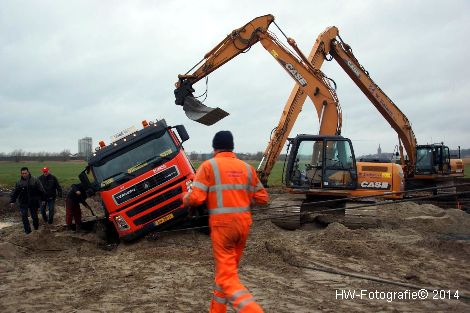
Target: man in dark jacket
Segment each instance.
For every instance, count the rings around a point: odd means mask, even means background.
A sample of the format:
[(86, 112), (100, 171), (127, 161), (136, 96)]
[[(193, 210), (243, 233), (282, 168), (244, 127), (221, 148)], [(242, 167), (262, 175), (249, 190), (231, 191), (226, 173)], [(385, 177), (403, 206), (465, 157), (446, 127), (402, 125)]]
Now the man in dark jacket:
[(80, 184), (72, 184), (69, 192), (66, 199), (66, 224), (68, 229), (72, 229), (72, 219), (74, 219), (76, 226), (76, 230), (81, 230), (81, 214), (80, 203), (82, 204), (90, 210), (92, 210), (90, 206), (86, 202), (87, 197), (87, 193), (83, 185), (79, 183)]
[(34, 230), (38, 230), (39, 223), (37, 211), (41, 203), (41, 200), (45, 198), (45, 191), (40, 181), (36, 178), (32, 177), (27, 167), (21, 167), (21, 178), (16, 184), (10, 196), (10, 204), (12, 208), (17, 201), (20, 211), (25, 233), (27, 234), (31, 233), (31, 228), (28, 216), (28, 210), (33, 221)]
[[(50, 173), (48, 168), (44, 167), (42, 170), (43, 174), (39, 179), (45, 190), (46, 197), (45, 201), (41, 207), (41, 213), (45, 223), (46, 221), (48, 224), (52, 224), (55, 210), (55, 200), (57, 196), (62, 197), (62, 189), (56, 177)], [(49, 210), (49, 216), (47, 216), (46, 211), (46, 205)]]

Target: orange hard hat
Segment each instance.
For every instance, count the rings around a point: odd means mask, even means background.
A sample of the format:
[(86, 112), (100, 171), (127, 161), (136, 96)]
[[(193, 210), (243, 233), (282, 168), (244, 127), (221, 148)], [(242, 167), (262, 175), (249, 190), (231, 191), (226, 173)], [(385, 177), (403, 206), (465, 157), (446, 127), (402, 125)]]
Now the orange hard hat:
[(42, 170), (42, 172), (49, 172), (49, 169), (46, 167), (45, 166)]

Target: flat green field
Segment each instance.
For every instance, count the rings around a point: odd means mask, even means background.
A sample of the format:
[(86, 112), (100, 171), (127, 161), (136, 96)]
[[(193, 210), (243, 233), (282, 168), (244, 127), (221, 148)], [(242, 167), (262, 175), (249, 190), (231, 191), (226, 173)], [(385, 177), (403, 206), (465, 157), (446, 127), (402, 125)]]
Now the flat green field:
[[(72, 161), (62, 162), (58, 161), (44, 162), (1, 162), (0, 163), (0, 186), (12, 187), (20, 177), (20, 167), (28, 167), (33, 176), (37, 176), (42, 175), (41, 169), (44, 167), (48, 167), (51, 173), (56, 176), (63, 187), (68, 187), (73, 183), (79, 182), (78, 175), (86, 167), (86, 162), (82, 161)], [(282, 168), (283, 162), (278, 162), (275, 166), (268, 182), (270, 186), (279, 186), (281, 183)], [(256, 168), (258, 164), (255, 160), (249, 163)], [(200, 162), (192, 162), (195, 167), (199, 166)]]
[(64, 187), (68, 187), (73, 183), (79, 182), (78, 175), (85, 167), (87, 163), (84, 161), (71, 161), (63, 162), (59, 161), (39, 162), (2, 162), (0, 164), (0, 186), (12, 187), (20, 177), (20, 171), (21, 167), (28, 167), (33, 176), (38, 176), (42, 175), (41, 169), (44, 167), (49, 167), (50, 173), (58, 178), (60, 184)]

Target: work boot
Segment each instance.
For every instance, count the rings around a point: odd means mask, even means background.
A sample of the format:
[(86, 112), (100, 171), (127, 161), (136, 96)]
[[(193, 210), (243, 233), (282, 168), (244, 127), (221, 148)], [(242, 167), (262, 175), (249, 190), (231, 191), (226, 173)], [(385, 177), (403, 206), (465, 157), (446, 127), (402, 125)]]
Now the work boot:
[(81, 224), (76, 224), (76, 232), (83, 233), (86, 231), (83, 229)]

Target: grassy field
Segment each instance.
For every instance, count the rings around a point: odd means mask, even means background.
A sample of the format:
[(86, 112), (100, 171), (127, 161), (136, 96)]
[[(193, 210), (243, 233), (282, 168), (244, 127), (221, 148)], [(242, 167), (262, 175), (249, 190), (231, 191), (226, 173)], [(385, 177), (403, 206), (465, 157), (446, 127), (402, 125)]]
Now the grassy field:
[(64, 187), (68, 187), (73, 183), (79, 182), (78, 175), (86, 167), (86, 162), (82, 161), (69, 161), (65, 162), (55, 161), (51, 161), (47, 162), (0, 162), (0, 186), (5, 186), (9, 187), (13, 186), (20, 177), (20, 171), (21, 167), (28, 167), (33, 176), (38, 176), (42, 175), (41, 169), (44, 167), (48, 167), (51, 173), (59, 179), (60, 184)]
[[(20, 167), (28, 167), (33, 176), (37, 176), (42, 175), (41, 169), (44, 167), (48, 167), (51, 173), (56, 176), (63, 187), (67, 187), (74, 183), (78, 182), (78, 175), (86, 167), (86, 162), (82, 161), (70, 161), (64, 162), (53, 161), (49, 162), (0, 162), (0, 186), (12, 187), (20, 177)], [(272, 173), (268, 182), (270, 186), (279, 186), (281, 183), (282, 168), (283, 164), (282, 162), (278, 162), (273, 169)], [(249, 163), (256, 168), (259, 162), (253, 161)], [(195, 167), (199, 166), (200, 162), (192, 162)]]
[[(78, 175), (86, 167), (86, 162), (82, 161), (73, 161), (61, 162), (56, 161), (52, 162), (0, 162), (0, 186), (4, 186), (9, 187), (13, 186), (20, 176), (20, 168), (24, 166), (29, 168), (33, 176), (38, 176), (42, 174), (41, 169), (44, 167), (49, 167), (51, 173), (55, 175), (63, 186), (67, 187), (74, 183), (78, 182)], [(279, 186), (283, 184), (281, 182), (283, 166), (283, 162), (277, 162), (274, 167), (269, 178), (268, 185), (271, 186)], [(470, 159), (465, 159), (465, 177), (470, 177)], [(259, 165), (257, 161), (250, 161), (249, 163), (255, 168)], [(195, 167), (199, 166), (200, 162), (192, 162)]]

